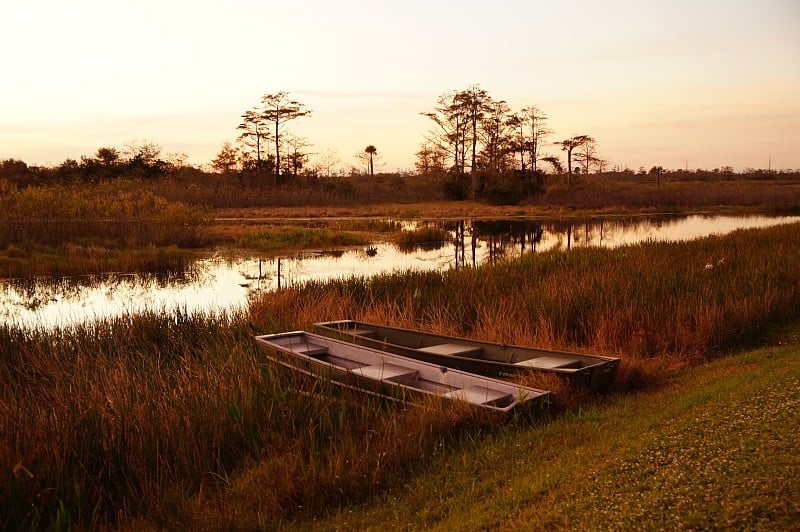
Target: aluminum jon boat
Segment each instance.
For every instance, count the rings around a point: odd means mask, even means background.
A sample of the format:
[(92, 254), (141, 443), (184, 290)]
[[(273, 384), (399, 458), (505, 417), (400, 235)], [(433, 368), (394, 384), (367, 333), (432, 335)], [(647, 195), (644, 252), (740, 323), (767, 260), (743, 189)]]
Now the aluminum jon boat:
[(522, 405), (534, 405), (541, 406), (548, 402), (550, 392), (456, 370), (431, 363), (413, 359), (303, 331), (292, 331), (283, 333), (255, 336), (257, 344), (268, 360), (286, 369), (317, 379), (326, 379), (339, 386), (403, 402), (408, 402), (426, 397), (438, 397), (464, 401), (478, 407), (500, 412), (509, 412)]
[(494, 343), (350, 320), (315, 323), (314, 330), (320, 334), (392, 353), (468, 372), (495, 378), (512, 378), (531, 371), (551, 373), (598, 393), (607, 393), (621, 359), (615, 358)]

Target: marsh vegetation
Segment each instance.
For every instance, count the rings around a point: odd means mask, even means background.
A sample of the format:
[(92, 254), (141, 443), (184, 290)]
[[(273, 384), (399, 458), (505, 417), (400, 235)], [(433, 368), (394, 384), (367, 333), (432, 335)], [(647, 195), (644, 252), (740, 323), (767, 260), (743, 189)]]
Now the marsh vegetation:
[[(246, 312), (214, 316), (177, 313), (149, 313), (61, 329), (0, 328), (0, 468), (7, 477), (0, 492), (5, 527), (90, 525), (227, 528), (271, 527), (400, 488), (435, 462), (466, 459), (463, 448), (479, 448), (487, 442), (546, 433), (545, 418), (520, 418), (499, 426), (489, 418), (452, 407), (396, 409), (383, 404), (333, 395), (322, 383), (309, 389), (261, 362), (252, 335), (308, 327), (311, 322), (344, 316), (496, 341), (623, 355), (615, 391), (655, 390), (679, 368), (714, 359), (742, 346), (759, 344), (777, 326), (798, 321), (800, 264), (796, 224), (680, 243), (649, 243), (610, 250), (581, 248), (570, 253), (547, 252), (512, 261), (449, 272), (420, 272), (312, 283), (255, 298)], [(579, 411), (602, 400), (552, 382), (530, 382), (554, 390), (558, 399), (550, 416)]]
[[(432, 464), (456, 471), (499, 442), (559, 438), (581, 442), (582, 413), (629, 394), (658, 394), (679, 369), (718, 359), (732, 350), (761, 343), (778, 326), (800, 320), (800, 253), (796, 244), (798, 224), (675, 243), (652, 242), (607, 249), (552, 250), (460, 269), (400, 272), (317, 281), (254, 295), (245, 310), (199, 314), (178, 308), (106, 318), (59, 328), (0, 325), (0, 526), (11, 529), (44, 527), (273, 528), (414, 487), (423, 494), (441, 481), (424, 473)], [(218, 174), (136, 158), (123, 164), (97, 157), (47, 170), (3, 162), (0, 186), (0, 275), (14, 277), (119, 271), (171, 272), (204, 253), (250, 249), (266, 255), (313, 246), (363, 246), (377, 234), (394, 237), (403, 218), (541, 217), (693, 211), (796, 214), (800, 208), (800, 187), (796, 173), (629, 173), (549, 175), (535, 194), (515, 197), (513, 206), (449, 201), (448, 175), (381, 175), (348, 178), (299, 175), (289, 183), (265, 184), (258, 169)], [(556, 391), (556, 405), (545, 417), (521, 417), (504, 424), (451, 405), (399, 408), (334, 394), (322, 382), (310, 387), (264, 365), (254, 345), (253, 335), (305, 328), (314, 322), (345, 317), (491, 340), (621, 356), (623, 360), (611, 399), (593, 397), (553, 380), (527, 383)], [(428, 227), (405, 235), (409, 248), (448, 238), (442, 228)], [(620, 438), (634, 438), (640, 427), (616, 424)], [(619, 440), (600, 436), (593, 445), (600, 449)], [(552, 418), (567, 432), (552, 435)], [(488, 484), (476, 488), (490, 495), (496, 487)]]
[[(519, 199), (517, 206), (494, 206), (472, 201), (449, 201), (441, 187), (441, 177), (421, 175), (376, 175), (372, 180), (364, 177), (343, 178), (301, 177), (289, 184), (268, 187), (251, 176), (234, 174), (212, 174), (189, 168), (161, 169), (166, 174), (145, 178), (125, 174), (88, 182), (75, 175), (51, 169), (28, 168), (24, 165), (7, 165), (0, 180), (0, 275), (8, 277), (97, 273), (109, 271), (150, 271), (166, 269), (217, 249), (255, 249), (271, 255), (312, 246), (359, 245), (391, 232), (408, 239), (391, 220), (425, 217), (452, 218), (542, 217), (557, 218), (598, 215), (703, 211), (733, 213), (797, 214), (800, 210), (800, 181), (795, 173), (764, 173), (676, 172), (659, 175), (660, 183), (653, 182), (651, 175), (621, 172), (584, 176), (568, 187), (563, 176), (549, 175), (544, 193)], [(286, 231), (287, 218), (293, 230)]]

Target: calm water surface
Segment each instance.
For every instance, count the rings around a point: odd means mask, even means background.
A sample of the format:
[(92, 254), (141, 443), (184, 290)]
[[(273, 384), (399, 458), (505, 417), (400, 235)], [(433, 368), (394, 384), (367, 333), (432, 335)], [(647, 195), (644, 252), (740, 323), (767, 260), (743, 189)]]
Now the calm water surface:
[(251, 295), (311, 280), (322, 280), (345, 276), (370, 276), (391, 271), (418, 270), (446, 270), (548, 250), (567, 250), (590, 246), (614, 247), (646, 241), (673, 241), (694, 239), (713, 234), (724, 234), (737, 229), (761, 227), (800, 221), (800, 217), (734, 217), (697, 215), (685, 217), (647, 217), (632, 219), (604, 219), (582, 223), (517, 220), (454, 221), (418, 222), (406, 225), (409, 230), (421, 225), (433, 225), (449, 231), (452, 239), (440, 248), (432, 244), (409, 251), (402, 251), (392, 244), (381, 242), (374, 243), (374, 254), (360, 248), (264, 260), (256, 258), (230, 260), (221, 257), (196, 262), (188, 271), (165, 276), (116, 274), (54, 279), (44, 278), (0, 281), (0, 322), (50, 328), (147, 311), (225, 312), (244, 307)]

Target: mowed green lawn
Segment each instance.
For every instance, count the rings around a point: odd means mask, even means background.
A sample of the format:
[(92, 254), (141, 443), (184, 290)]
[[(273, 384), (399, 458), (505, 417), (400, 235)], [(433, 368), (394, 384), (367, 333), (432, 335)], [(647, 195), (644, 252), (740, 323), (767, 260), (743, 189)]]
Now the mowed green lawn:
[(602, 405), (581, 409), (532, 427), (509, 427), (494, 435), (478, 439), (456, 452), (446, 452), (408, 483), (360, 506), (346, 507), (324, 519), (292, 523), (292, 528), (381, 530), (398, 529), (451, 530), (504, 529), (512, 530), (543, 529), (755, 529), (788, 530), (800, 525), (800, 324), (786, 330), (768, 347), (724, 357), (717, 361), (683, 370), (658, 388), (610, 398)]

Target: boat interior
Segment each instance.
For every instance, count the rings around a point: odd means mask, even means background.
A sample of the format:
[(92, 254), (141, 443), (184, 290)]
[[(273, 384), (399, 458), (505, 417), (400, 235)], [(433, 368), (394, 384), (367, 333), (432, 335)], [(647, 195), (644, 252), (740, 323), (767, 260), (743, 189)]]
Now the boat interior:
[(498, 361), (525, 367), (544, 369), (575, 370), (586, 366), (580, 358), (566, 355), (544, 353), (532, 356), (530, 351), (509, 350), (505, 355), (505, 360), (501, 360), (496, 356), (487, 356), (482, 347), (463, 343), (450, 342), (428, 345), (424, 345), (423, 335), (419, 335), (419, 340), (414, 347), (408, 340), (404, 341), (393, 337), (389, 337), (388, 333), (379, 334), (376, 330), (366, 327), (362, 324), (345, 321), (331, 324), (350, 335), (366, 338), (380, 342), (388, 342), (429, 354), (484, 359)]
[[(382, 360), (376, 364), (337, 354), (326, 346), (314, 342), (304, 334), (299, 333), (292, 336), (277, 338), (279, 344), (283, 349), (318, 360), (372, 381), (392, 383), (448, 398), (456, 398), (475, 404), (503, 408), (510, 406), (515, 402), (515, 395), (509, 391), (473, 382), (466, 386), (461, 387), (425, 378), (418, 369)], [(446, 373), (448, 368), (440, 368), (441, 372)]]

